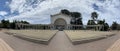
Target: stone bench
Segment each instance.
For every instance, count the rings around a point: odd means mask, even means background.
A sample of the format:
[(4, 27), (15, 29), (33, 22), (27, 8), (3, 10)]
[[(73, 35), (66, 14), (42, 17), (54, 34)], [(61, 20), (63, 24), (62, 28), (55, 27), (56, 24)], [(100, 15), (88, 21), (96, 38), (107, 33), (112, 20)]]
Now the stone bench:
[(106, 50), (108, 51), (120, 51), (120, 39), (116, 41), (111, 47)]

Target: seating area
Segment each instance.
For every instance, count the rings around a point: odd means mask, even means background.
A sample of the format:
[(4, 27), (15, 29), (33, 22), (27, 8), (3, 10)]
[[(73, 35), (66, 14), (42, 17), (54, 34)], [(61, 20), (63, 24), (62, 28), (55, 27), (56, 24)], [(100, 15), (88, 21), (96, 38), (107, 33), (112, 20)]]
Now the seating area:
[(66, 30), (64, 31), (70, 40), (73, 44), (79, 44), (93, 41), (105, 38), (110, 36), (115, 35), (115, 34), (111, 32), (107, 32), (97, 31), (92, 31), (88, 30), (90, 31), (86, 30), (88, 31), (82, 30), (74, 30), (76, 31), (72, 30)]
[(57, 30), (9, 30), (4, 33), (6, 33), (12, 35), (14, 35), (16, 37), (23, 38), (23, 39), (35, 42), (39, 43), (48, 44), (48, 43), (53, 36), (57, 33)]

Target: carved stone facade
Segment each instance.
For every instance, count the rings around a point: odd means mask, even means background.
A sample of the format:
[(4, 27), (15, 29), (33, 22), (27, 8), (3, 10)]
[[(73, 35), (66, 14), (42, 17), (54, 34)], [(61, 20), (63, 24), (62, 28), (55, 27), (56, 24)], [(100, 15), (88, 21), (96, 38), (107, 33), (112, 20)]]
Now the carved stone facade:
[(71, 16), (60, 13), (59, 14), (51, 15), (51, 24), (58, 25), (66, 25), (64, 24), (69, 25), (72, 17)]

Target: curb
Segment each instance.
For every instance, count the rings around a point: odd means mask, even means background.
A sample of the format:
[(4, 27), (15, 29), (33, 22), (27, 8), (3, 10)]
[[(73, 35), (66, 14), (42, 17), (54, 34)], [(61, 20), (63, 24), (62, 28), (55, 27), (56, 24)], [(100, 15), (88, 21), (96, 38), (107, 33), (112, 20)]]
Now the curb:
[(89, 38), (87, 39), (83, 39), (75, 41), (72, 41), (72, 44), (76, 45), (79, 44), (87, 43), (99, 40), (107, 38), (105, 37), (107, 36), (103, 36), (99, 37), (91, 37), (89, 40)]

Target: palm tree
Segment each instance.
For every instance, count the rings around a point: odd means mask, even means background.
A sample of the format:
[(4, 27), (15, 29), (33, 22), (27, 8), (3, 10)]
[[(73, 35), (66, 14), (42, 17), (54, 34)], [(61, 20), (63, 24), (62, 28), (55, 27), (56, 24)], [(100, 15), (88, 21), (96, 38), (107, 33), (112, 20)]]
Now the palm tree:
[(82, 25), (82, 17), (81, 13), (77, 12), (71, 12), (71, 16), (73, 17), (71, 21), (74, 22), (75, 25)]
[(91, 17), (94, 22), (97, 21), (98, 16), (97, 12), (92, 12), (91, 15)]
[(91, 17), (94, 21), (98, 18), (98, 16), (97, 12), (92, 12)]

